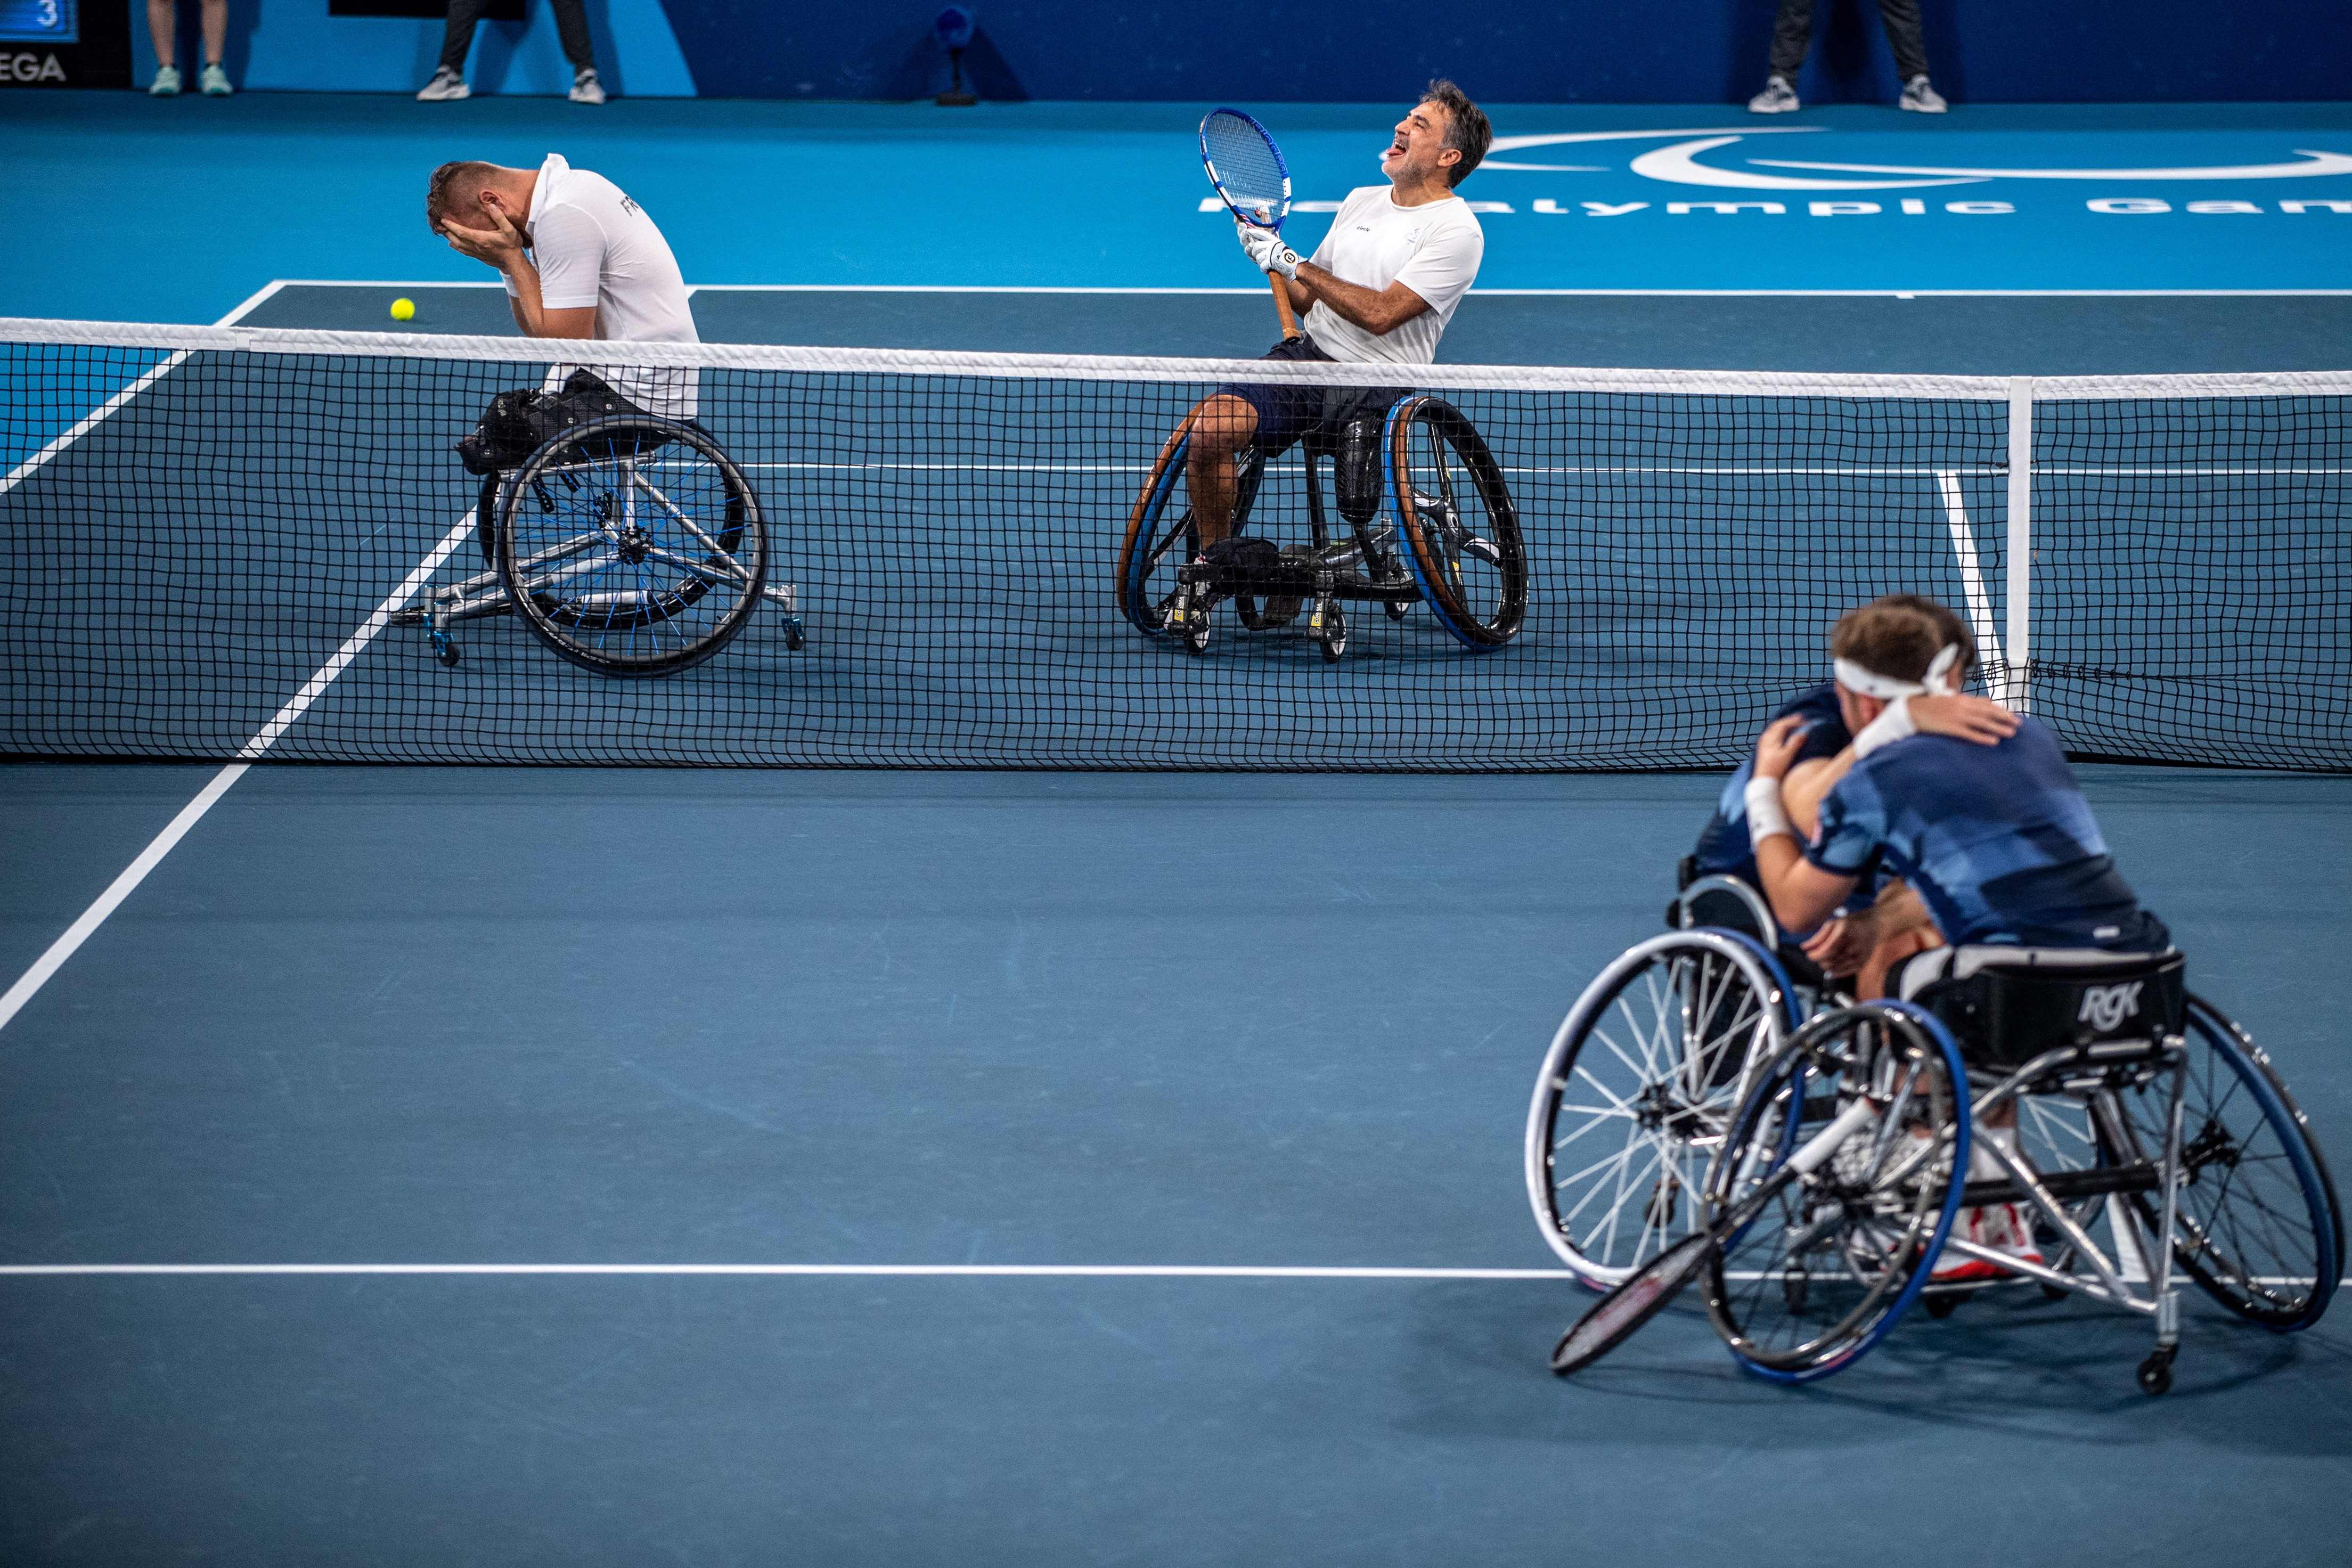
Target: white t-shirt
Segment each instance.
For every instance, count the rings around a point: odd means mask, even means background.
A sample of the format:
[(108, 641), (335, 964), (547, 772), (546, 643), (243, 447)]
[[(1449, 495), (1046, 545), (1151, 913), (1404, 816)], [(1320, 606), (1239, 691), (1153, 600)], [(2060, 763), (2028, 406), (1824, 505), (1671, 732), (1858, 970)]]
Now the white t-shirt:
[(1373, 185), (1353, 190), (1342, 204), (1329, 232), (1309, 259), (1341, 279), (1378, 291), (1401, 281), (1430, 308), (1384, 335), (1372, 334), (1343, 320), (1318, 300), (1302, 323), (1316, 342), (1337, 360), (1433, 363), (1438, 342), (1464, 294), (1470, 289), (1483, 257), (1483, 231), (1465, 201), (1456, 195), (1411, 208), (1394, 204), (1389, 185)]
[[(530, 253), (540, 276), (543, 306), (555, 310), (596, 307), (595, 338), (622, 342), (699, 342), (680, 269), (663, 235), (637, 204), (600, 174), (572, 169), (561, 155), (550, 154), (540, 170), (529, 216)], [(633, 371), (610, 366), (587, 367), (631, 402), (651, 413), (685, 420), (698, 413), (696, 371), (660, 369)], [(574, 366), (557, 366), (551, 372), (547, 390), (555, 390)]]

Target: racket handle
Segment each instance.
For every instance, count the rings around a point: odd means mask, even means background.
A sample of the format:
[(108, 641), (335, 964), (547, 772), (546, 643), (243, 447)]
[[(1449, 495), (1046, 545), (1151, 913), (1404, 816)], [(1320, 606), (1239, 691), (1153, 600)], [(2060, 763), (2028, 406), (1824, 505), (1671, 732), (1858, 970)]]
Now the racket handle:
[(1291, 342), (1302, 339), (1305, 335), (1297, 321), (1287, 289), (1286, 281), (1277, 274), (1268, 272), (1267, 277), (1273, 289), (1285, 341)]

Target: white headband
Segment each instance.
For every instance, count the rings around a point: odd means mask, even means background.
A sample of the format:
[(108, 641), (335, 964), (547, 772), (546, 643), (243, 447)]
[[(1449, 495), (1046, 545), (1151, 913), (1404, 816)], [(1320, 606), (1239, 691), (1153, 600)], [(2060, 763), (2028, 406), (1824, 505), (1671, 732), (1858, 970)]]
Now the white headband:
[(1953, 672), (1962, 651), (1958, 645), (1947, 645), (1937, 653), (1920, 682), (1905, 681), (1872, 672), (1853, 660), (1841, 658), (1833, 659), (1833, 673), (1836, 683), (1858, 694), (1890, 700), (1916, 695), (1957, 695), (1958, 682)]

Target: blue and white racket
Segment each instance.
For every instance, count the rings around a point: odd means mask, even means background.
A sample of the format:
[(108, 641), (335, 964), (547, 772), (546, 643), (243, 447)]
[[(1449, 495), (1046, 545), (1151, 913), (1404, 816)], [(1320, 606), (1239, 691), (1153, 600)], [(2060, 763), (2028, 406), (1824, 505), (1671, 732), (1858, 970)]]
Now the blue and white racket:
[[(1271, 134), (1254, 117), (1233, 108), (1220, 108), (1210, 112), (1201, 122), (1199, 137), (1203, 163), (1214, 191), (1240, 221), (1278, 233), (1291, 208), (1291, 184), (1286, 166)], [(1302, 337), (1284, 279), (1268, 274), (1286, 341)]]

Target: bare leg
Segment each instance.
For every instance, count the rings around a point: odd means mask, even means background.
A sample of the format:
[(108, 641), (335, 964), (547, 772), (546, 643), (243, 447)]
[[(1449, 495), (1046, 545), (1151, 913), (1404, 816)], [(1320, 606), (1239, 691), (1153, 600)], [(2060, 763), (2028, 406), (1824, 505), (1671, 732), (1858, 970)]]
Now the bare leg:
[(224, 58), (227, 14), (227, 0), (203, 0), (201, 10), (201, 26), (204, 53), (207, 64), (219, 65)]
[(147, 17), (152, 41), (159, 65), (168, 67), (175, 64), (175, 0), (147, 0)]
[(1248, 447), (1257, 431), (1258, 416), (1255, 408), (1244, 399), (1226, 393), (1205, 399), (1192, 413), (1186, 470), (1192, 514), (1202, 551), (1230, 535), (1237, 496), (1236, 455)]

